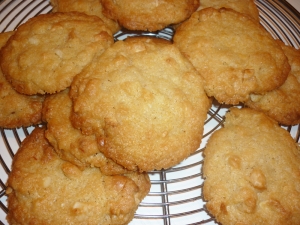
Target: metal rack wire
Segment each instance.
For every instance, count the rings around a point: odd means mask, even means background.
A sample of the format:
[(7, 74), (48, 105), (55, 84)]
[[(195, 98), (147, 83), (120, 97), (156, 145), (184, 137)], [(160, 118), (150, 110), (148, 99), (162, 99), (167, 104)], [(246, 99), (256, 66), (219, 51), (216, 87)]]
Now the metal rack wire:
[[(148, 172), (152, 183), (150, 192), (140, 205), (131, 224), (145, 224), (149, 225), (154, 224), (174, 225), (179, 224), (217, 224), (213, 218), (206, 209), (202, 194), (202, 189), (203, 181), (202, 176), (203, 150), (207, 141), (212, 133), (223, 126), (224, 116), (230, 106), (222, 105), (214, 103), (207, 115), (202, 142), (197, 151), (181, 163), (174, 167), (166, 170)], [(300, 48), (300, 41), (299, 32), (300, 28), (299, 15), (295, 15), (295, 13), (290, 6), (279, 0), (257, 0), (256, 3), (260, 12), (261, 24), (272, 34), (274, 38), (279, 38), (287, 44)], [(31, 133), (33, 126), (28, 128), (12, 129), (6, 129), (0, 128), (1, 137), (0, 144), (0, 224), (7, 224), (5, 217), (7, 212), (6, 195), (5, 197), (6, 180), (10, 172), (10, 167), (14, 156), (23, 139)], [(23, 23), (28, 19), (39, 14), (49, 13), (52, 10), (48, 0), (22, 1), (17, 1), (5, 0), (0, 3), (0, 32), (4, 32), (16, 29), (19, 25)], [(133, 32), (126, 30), (121, 30), (114, 35), (115, 41), (122, 40), (129, 36), (153, 36), (171, 40), (175, 31), (171, 28), (167, 28), (163, 30), (155, 33), (143, 32)], [(297, 143), (300, 143), (300, 125), (283, 127), (290, 133)]]

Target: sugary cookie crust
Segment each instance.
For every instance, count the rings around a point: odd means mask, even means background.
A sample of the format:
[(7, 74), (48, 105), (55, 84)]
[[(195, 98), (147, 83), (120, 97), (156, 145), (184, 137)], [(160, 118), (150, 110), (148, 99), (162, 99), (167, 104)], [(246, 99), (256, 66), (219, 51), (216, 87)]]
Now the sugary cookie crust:
[(250, 17), (230, 9), (220, 8), (222, 9), (206, 8), (205, 9), (195, 12), (189, 19), (178, 27), (173, 38), (175, 44), (180, 50), (192, 63), (204, 79), (204, 87), (207, 94), (216, 98), (220, 103), (235, 104), (248, 100), (251, 93), (263, 93), (277, 88), (284, 83), (290, 70), (287, 58), (279, 45), (265, 29)]
[(266, 93), (261, 95), (257, 94), (251, 94), (249, 100), (245, 102), (247, 106), (256, 110), (263, 112), (277, 121), (281, 124), (286, 125), (295, 125), (300, 123), (300, 59), (300, 50), (293, 47), (285, 45), (284, 43), (278, 40), (278, 41), (285, 53), (291, 66), (291, 70), (285, 82), (279, 88)]
[(100, 17), (106, 25), (112, 32), (113, 33), (115, 33), (120, 30), (120, 28), (119, 24), (115, 21), (104, 16), (102, 12), (103, 8), (100, 0), (75, 0), (77, 1), (71, 0), (50, 0), (51, 4), (53, 8), (52, 12), (70, 12), (74, 11), (86, 13), (88, 15), (94, 15)]
[(67, 89), (59, 93), (47, 96), (43, 104), (43, 120), (47, 123), (47, 127), (45, 134), (46, 139), (51, 143), (55, 150), (62, 159), (70, 162), (80, 167), (99, 167), (102, 173), (106, 175), (112, 175), (130, 173), (125, 168), (117, 164), (103, 155), (98, 149), (95, 135), (83, 135), (80, 130), (74, 128), (70, 120), (72, 108), (72, 102), (69, 96), (69, 90)]
[(95, 16), (89, 16), (85, 14), (77, 12), (69, 12), (67, 13), (52, 13), (39, 15), (30, 19), (19, 27), (3, 48), (1, 49), (0, 60), (1, 67), (5, 76), (17, 91), (21, 93), (30, 95), (35, 94), (55, 93), (69, 87), (74, 76), (81, 72), (82, 69), (91, 62), (94, 56), (100, 54), (113, 43), (112, 32), (108, 29), (100, 18)]
[(146, 0), (142, 1), (120, 0), (101, 0), (103, 7), (103, 14), (109, 18), (116, 20), (122, 26), (130, 30), (138, 30), (155, 31), (160, 30), (168, 26), (168, 25), (177, 24), (189, 18), (192, 13), (198, 8), (199, 4), (199, 0), (164, 0), (150, 1)]
[(213, 133), (204, 151), (204, 160), (203, 169), (204, 183), (203, 192), (204, 198), (207, 202), (206, 207), (218, 221), (224, 225), (231, 224), (244, 224), (242, 225), (262, 224), (277, 225), (282, 224), (295, 225), (300, 223), (300, 149), (288, 132), (279, 126), (275, 121), (264, 114), (251, 109), (243, 109), (231, 108), (229, 113), (226, 114), (225, 127)]
[(128, 224), (132, 219), (140, 201), (146, 196), (150, 188), (150, 182), (147, 174), (137, 174), (109, 176), (103, 175), (98, 168), (87, 168), (83, 170), (68, 162), (61, 160), (46, 140), (44, 136), (44, 129), (40, 128), (35, 128), (31, 134), (23, 141), (21, 146), (14, 158), (11, 172), (8, 179), (8, 212), (7, 219), (10, 224), (43, 224), (47, 225), (58, 224), (86, 224), (95, 225), (99, 224), (108, 225), (113, 225)]
[(124, 41), (118, 41), (110, 48), (94, 63), (82, 73), (77, 76), (71, 86), (70, 95), (74, 103), (72, 121), (74, 126), (81, 129), (84, 134), (96, 134), (100, 150), (108, 157), (130, 170), (149, 171), (155, 169), (168, 168), (177, 164), (187, 157), (199, 147), (208, 110), (211, 104), (203, 89), (202, 79), (192, 66), (180, 53), (176, 47), (166, 40), (146, 38), (131, 38)]
[(217, 9), (224, 8), (229, 8), (234, 10), (238, 12), (246, 14), (250, 16), (255, 20), (258, 22), (260, 21), (259, 16), (259, 11), (256, 5), (254, 0), (225, 0), (227, 1), (221, 0), (201, 0), (201, 2), (200, 7), (196, 10), (200, 10), (205, 8), (212, 7)]
[[(17, 128), (23, 126), (25, 127), (38, 124), (42, 122), (41, 117), (42, 104), (45, 96), (34, 95), (30, 96), (23, 95), (15, 91), (11, 85), (6, 79), (3, 74), (0, 67), (0, 127), (5, 128)], [(14, 32), (0, 33), (0, 48), (5, 45), (8, 39), (12, 36)]]

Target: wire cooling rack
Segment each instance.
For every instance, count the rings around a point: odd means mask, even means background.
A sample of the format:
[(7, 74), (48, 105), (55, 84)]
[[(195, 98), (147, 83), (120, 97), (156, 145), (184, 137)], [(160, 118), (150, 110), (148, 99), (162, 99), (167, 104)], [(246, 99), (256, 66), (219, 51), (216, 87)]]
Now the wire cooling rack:
[[(203, 181), (202, 176), (203, 150), (211, 134), (222, 126), (224, 120), (224, 116), (230, 106), (222, 105), (215, 102), (208, 113), (204, 128), (204, 133), (203, 138), (198, 150), (185, 160), (176, 166), (167, 170), (155, 171), (149, 172), (151, 183), (151, 189), (149, 193), (141, 203), (130, 225), (145, 224), (149, 225), (154, 224), (172, 225), (193, 224), (203, 224), (208, 225), (217, 224), (213, 217), (207, 212), (202, 194), (202, 189)], [(271, 34), (275, 38), (280, 39), (289, 45), (300, 48), (300, 17), (299, 13), (286, 2), (277, 0), (257, 0), (256, 3), (260, 13), (260, 19), (261, 23)], [(26, 127), (28, 128), (10, 129), (6, 129), (0, 128), (1, 135), (0, 144), (0, 224), (7, 224), (6, 218), (7, 208), (7, 199), (5, 195), (6, 181), (10, 171), (12, 160), (23, 139), (30, 134), (34, 127)], [(15, 30), (18, 26), (36, 15), (49, 13), (52, 9), (48, 0), (29, 0), (23, 1), (5, 0), (0, 2), (0, 32)], [(153, 36), (170, 40), (172, 39), (174, 32), (170, 27), (156, 33), (142, 32), (134, 32), (123, 30), (116, 33), (114, 37), (115, 41), (122, 40), (129, 36)], [(283, 126), (283, 128), (289, 131), (295, 142), (300, 143), (300, 125), (294, 126)]]

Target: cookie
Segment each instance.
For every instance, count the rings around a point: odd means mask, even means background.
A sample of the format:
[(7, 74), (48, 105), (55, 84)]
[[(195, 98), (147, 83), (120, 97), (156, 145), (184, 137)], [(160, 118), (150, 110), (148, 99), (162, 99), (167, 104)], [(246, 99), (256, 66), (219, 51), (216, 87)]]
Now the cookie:
[(117, 42), (108, 49), (75, 78), (71, 86), (70, 95), (73, 102), (73, 110), (71, 118), (73, 125), (85, 134), (96, 134), (98, 147), (103, 154), (129, 170), (149, 171), (155, 169), (168, 168), (177, 164), (186, 158), (198, 148), (202, 138), (204, 122), (211, 104), (203, 89), (202, 78), (196, 71), (189, 61), (184, 57), (174, 45), (163, 39), (136, 37)]
[(60, 159), (51, 146), (44, 137), (44, 128), (35, 128), (31, 134), (23, 141), (20, 148), (13, 159), (12, 170), (8, 179), (8, 187), (6, 191), (8, 195), (8, 210), (7, 219), (10, 224), (96, 224), (113, 224), (117, 225), (122, 224), (128, 224), (132, 219), (140, 201), (145, 197), (149, 190), (150, 186), (149, 178), (147, 174), (138, 174), (107, 176), (103, 175), (98, 168), (88, 168), (81, 170), (73, 164)]
[(181, 24), (177, 29), (174, 36), (174, 43), (180, 50), (192, 63), (205, 80), (204, 85), (205, 90), (208, 96), (213, 96), (219, 103), (234, 104), (238, 104), (249, 99), (250, 94), (258, 94), (267, 92), (277, 88), (284, 83), (290, 70), (290, 68), (287, 58), (279, 45), (265, 29), (249, 16), (237, 12), (231, 9), (223, 9), (206, 8), (194, 13), (189, 20)]
[(83, 13), (75, 12), (59, 13), (42, 14), (32, 18), (20, 26), (2, 49), (0, 56), (0, 65), (5, 76), (16, 90), (21, 93), (30, 95), (35, 94), (56, 93), (70, 86), (74, 76), (79, 73), (85, 66), (89, 64), (95, 55), (100, 54), (113, 43), (113, 38), (111, 32), (99, 17), (93, 16), (89, 16)]
[(119, 22), (118, 23), (122, 26), (130, 30), (157, 31), (162, 29), (170, 25), (177, 24), (189, 18), (192, 13), (199, 7), (199, 0), (176, 0), (168, 1), (170, 0), (150, 1), (145, 0), (143, 1), (117, 0), (101, 0), (103, 8), (103, 14), (107, 17)]
[(105, 157), (98, 149), (95, 135), (82, 135), (81, 131), (73, 127), (71, 123), (70, 118), (72, 107), (72, 102), (68, 94), (70, 90), (67, 89), (59, 93), (47, 96), (43, 105), (43, 119), (47, 124), (47, 128), (45, 132), (45, 137), (50, 143), (61, 158), (74, 164), (80, 167), (99, 167), (102, 173), (106, 175), (111, 175), (129, 173), (124, 168), (113, 161)]
[(277, 89), (260, 95), (256, 94), (251, 94), (249, 100), (244, 103), (249, 107), (263, 112), (277, 121), (282, 124), (287, 125), (295, 125), (300, 123), (300, 64), (300, 50), (293, 47), (285, 45), (282, 41), (278, 41), (287, 57), (291, 66), (291, 70), (284, 84)]
[(263, 113), (247, 108), (242, 109), (232, 108), (226, 115), (224, 128), (222, 128), (213, 133), (208, 142), (204, 152), (203, 174), (204, 178), (203, 194), (204, 198), (207, 202), (206, 207), (211, 214), (215, 217), (217, 221), (224, 225), (233, 224), (264, 224), (268, 225), (281, 224), (295, 225), (300, 223), (300, 149), (295, 141), (287, 131), (279, 126), (276, 121), (267, 116)]
[[(35, 95), (31, 96), (23, 95), (17, 92), (13, 89), (11, 85), (6, 79), (0, 68), (0, 127), (5, 128), (16, 128), (24, 126), (25, 127), (41, 123), (41, 114), (43, 99), (44, 101), (44, 96)], [(12, 36), (14, 32), (6, 32), (4, 33), (0, 33), (0, 48), (5, 45), (8, 39)]]
[(94, 15), (100, 17), (106, 25), (112, 32), (113, 33), (115, 33), (120, 30), (120, 26), (119, 25), (116, 21), (110, 19), (103, 15), (102, 11), (103, 9), (102, 5), (100, 1), (101, 0), (75, 0), (77, 1), (71, 0), (50, 0), (50, 2), (52, 6), (53, 7), (52, 12), (70, 12), (74, 11), (86, 13), (88, 15)]
[(234, 10), (238, 12), (246, 14), (250, 16), (254, 19), (259, 22), (259, 11), (256, 5), (254, 0), (201, 0), (201, 3), (199, 8), (197, 9), (200, 10), (205, 8), (212, 7), (217, 9), (224, 8), (229, 8)]

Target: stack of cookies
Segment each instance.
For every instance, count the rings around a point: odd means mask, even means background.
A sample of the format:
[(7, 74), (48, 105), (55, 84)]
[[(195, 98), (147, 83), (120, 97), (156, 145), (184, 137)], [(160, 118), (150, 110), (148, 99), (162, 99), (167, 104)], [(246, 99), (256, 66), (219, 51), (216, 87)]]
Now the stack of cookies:
[[(74, 4), (68, 1), (52, 1), (54, 12), (29, 19), (15, 31), (1, 34), (1, 77), (3, 85), (1, 103), (1, 127), (14, 128), (23, 126), (38, 125), (22, 143), (13, 161), (12, 169), (7, 183), (8, 209), (7, 221), (11, 224), (128, 224), (132, 219), (139, 204), (150, 190), (150, 181), (147, 172), (156, 169), (168, 168), (174, 166), (186, 158), (199, 147), (202, 137), (204, 122), (211, 103), (203, 88), (202, 78), (191, 64), (170, 41), (153, 38), (132, 38), (114, 43), (113, 35), (122, 24), (102, 15), (102, 4), (98, 1), (78, 1)], [(183, 5), (189, 10), (182, 9), (178, 16), (164, 19), (167, 24), (157, 26), (151, 25), (152, 29), (160, 29), (169, 24), (186, 19), (199, 6), (188, 1)], [(177, 7), (183, 4), (178, 2), (169, 9), (177, 13)], [(161, 5), (161, 12), (168, 4)]]
[[(129, 224), (139, 204), (148, 193), (151, 185), (147, 172), (173, 167), (195, 152), (201, 144), (205, 120), (214, 98), (218, 103), (232, 106), (225, 119), (225, 126), (211, 135), (204, 153), (203, 175), (205, 180), (203, 190), (208, 212), (223, 224), (300, 224), (300, 158), (299, 149), (289, 133), (278, 125), (294, 125), (300, 123), (300, 51), (273, 38), (259, 23), (258, 10), (253, 0), (233, 1), (216, 0), (210, 1), (184, 0), (162, 1), (94, 0), (82, 1), (52, 0), (53, 12), (29, 19), (15, 31), (0, 34), (0, 97), (0, 127), (7, 128), (36, 125), (35, 129), (22, 143), (14, 159), (8, 181), (8, 220), (10, 224)], [(170, 26), (175, 30), (173, 41), (147, 36), (129, 37), (125, 40), (114, 41), (114, 34), (121, 29), (155, 32)], [(241, 109), (234, 107), (241, 104), (247, 108)]]

